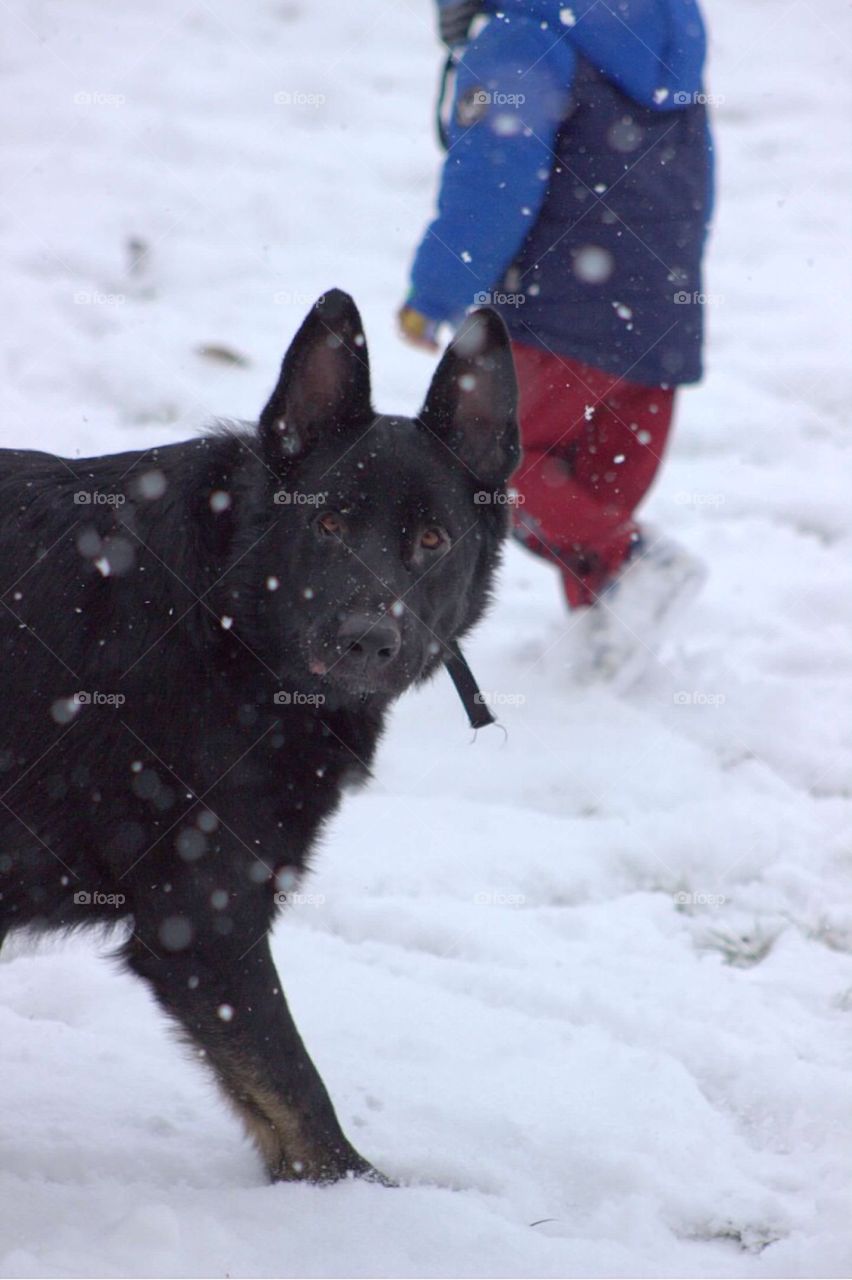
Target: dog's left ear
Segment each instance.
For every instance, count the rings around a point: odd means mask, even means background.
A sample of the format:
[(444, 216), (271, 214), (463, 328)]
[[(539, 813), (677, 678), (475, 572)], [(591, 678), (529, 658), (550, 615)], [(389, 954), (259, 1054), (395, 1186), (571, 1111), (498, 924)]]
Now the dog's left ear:
[(518, 387), (508, 334), (501, 318), (492, 309), (482, 308), (472, 312), (459, 328), (437, 368), (419, 418), (424, 427), (444, 443), (483, 486), (503, 486), (516, 467), (520, 456), (518, 421)]
[(265, 456), (271, 466), (304, 455), (321, 437), (338, 435), (342, 441), (353, 427), (367, 425), (372, 416), (368, 353), (360, 315), (351, 296), (334, 288), (320, 297), (307, 316), (285, 355), (277, 384), (259, 419), (259, 433)]

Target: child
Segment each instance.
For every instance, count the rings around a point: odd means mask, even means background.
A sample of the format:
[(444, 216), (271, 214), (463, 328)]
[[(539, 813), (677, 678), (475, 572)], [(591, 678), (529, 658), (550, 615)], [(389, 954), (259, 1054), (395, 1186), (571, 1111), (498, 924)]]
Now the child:
[(652, 648), (660, 627), (701, 580), (702, 568), (685, 551), (639, 527), (634, 514), (658, 470), (668, 439), (677, 385), (700, 379), (702, 335), (701, 261), (711, 204), (711, 144), (701, 81), (705, 50), (704, 28), (695, 0), (579, 0), (568, 8), (554, 0), (464, 0), (440, 6), (442, 33), (452, 48), (455, 82), (437, 216), (428, 228), (414, 258), (410, 292), (398, 318), (404, 338), (433, 349), (440, 324), (456, 324), (470, 304), (488, 302), (501, 312), (511, 334), (520, 385), (524, 457), (512, 483), (519, 494), (515, 533), (528, 548), (558, 565), (569, 608), (587, 610), (589, 660), (600, 673), (613, 675), (627, 664), (637, 647)]

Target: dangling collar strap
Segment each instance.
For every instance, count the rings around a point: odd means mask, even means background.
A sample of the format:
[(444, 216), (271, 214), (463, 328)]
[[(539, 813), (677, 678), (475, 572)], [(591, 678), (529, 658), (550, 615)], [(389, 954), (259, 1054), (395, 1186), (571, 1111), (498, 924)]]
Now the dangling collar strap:
[(463, 705), (471, 726), (475, 730), (495, 723), (495, 718), (488, 707), (473, 675), (456, 641), (447, 644), (448, 656), (444, 659), (444, 663)]

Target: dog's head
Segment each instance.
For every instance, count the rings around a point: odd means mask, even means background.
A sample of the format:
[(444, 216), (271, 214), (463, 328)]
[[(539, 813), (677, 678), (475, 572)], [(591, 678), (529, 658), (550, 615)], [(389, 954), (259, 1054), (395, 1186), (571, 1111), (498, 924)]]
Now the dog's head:
[(471, 313), (441, 360), (418, 418), (377, 414), (371, 404), (368, 352), (359, 314), (350, 296), (334, 289), (316, 302), (285, 356), (277, 384), (258, 422), (259, 444), (268, 479), (274, 526), (258, 545), (266, 642), (272, 641), (287, 674), (334, 687), (339, 697), (376, 693), (393, 696), (428, 673), (447, 656), (446, 644), (462, 635), (483, 612), (507, 522), (506, 482), (518, 461), (517, 386), (507, 334), (497, 314), (483, 309)]

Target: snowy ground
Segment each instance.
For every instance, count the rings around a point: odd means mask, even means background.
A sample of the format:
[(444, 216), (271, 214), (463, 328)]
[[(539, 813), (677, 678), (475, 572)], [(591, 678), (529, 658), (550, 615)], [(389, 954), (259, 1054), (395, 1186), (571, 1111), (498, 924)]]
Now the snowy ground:
[[(715, 297), (707, 384), (684, 396), (673, 456), (647, 512), (709, 562), (710, 584), (659, 664), (627, 695), (573, 687), (570, 643), (551, 571), (513, 551), (496, 607), (469, 650), (482, 686), (516, 696), (501, 711), (507, 730), (471, 736), (446, 678), (400, 703), (370, 791), (348, 801), (308, 887), (323, 902), (299, 906), (279, 928), (274, 949), (299, 1022), (355, 1143), (404, 1188), (265, 1186), (257, 1159), (203, 1074), (176, 1049), (144, 989), (100, 959), (97, 939), (7, 953), (0, 969), (0, 1273), (4, 1276), (847, 1276), (852, 1268), (849, 1191), (852, 1156), (852, 677), (848, 441), (842, 431), (850, 285), (840, 204), (848, 199), (848, 12), (841, 0), (768, 6), (764, 0), (714, 0), (711, 79), (721, 151), (721, 202), (706, 289)], [(428, 211), (436, 162), (429, 113), (438, 58), (427, 3), (261, 0), (256, 4), (10, 0), (1, 67), (7, 161), (0, 229), (6, 273), (2, 445), (35, 445), (74, 455), (187, 437), (213, 414), (253, 417), (303, 311), (331, 283), (353, 291), (366, 317), (381, 408), (416, 409), (431, 364), (398, 344), (391, 327), (410, 252)], [(249, 363), (225, 365), (198, 354), (205, 343), (233, 346)]]

